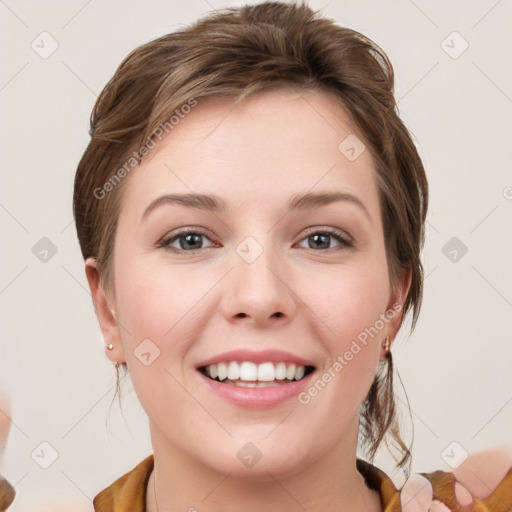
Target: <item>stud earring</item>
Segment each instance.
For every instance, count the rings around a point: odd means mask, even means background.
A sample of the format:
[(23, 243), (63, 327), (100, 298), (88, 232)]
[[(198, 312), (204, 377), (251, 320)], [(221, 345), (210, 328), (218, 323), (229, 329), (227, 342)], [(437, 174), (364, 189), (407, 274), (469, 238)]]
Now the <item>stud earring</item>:
[(381, 345), (385, 350), (386, 354), (390, 349), (389, 337), (387, 334), (385, 342)]
[[(108, 343), (110, 344), (105, 345), (108, 350), (113, 350), (114, 346), (112, 343)], [(112, 309), (110, 309), (110, 313), (111, 312), (114, 319), (116, 321), (115, 315), (115, 311)]]

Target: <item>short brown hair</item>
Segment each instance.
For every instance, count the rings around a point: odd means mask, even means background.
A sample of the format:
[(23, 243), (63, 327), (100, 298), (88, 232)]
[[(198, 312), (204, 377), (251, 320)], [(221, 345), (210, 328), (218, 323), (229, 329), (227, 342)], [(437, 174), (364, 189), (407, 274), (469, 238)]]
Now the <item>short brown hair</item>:
[[(274, 87), (289, 87), (301, 90), (319, 90), (328, 93), (350, 116), (367, 143), (375, 162), (390, 284), (395, 287), (400, 269), (408, 269), (412, 274), (411, 286), (405, 301), (400, 326), (409, 310), (413, 310), (411, 333), (415, 326), (421, 306), (423, 290), (423, 270), (420, 255), (424, 242), (424, 230), (428, 201), (428, 185), (423, 165), (408, 130), (400, 119), (394, 95), (394, 72), (388, 57), (373, 41), (356, 31), (342, 27), (312, 10), (304, 3), (265, 2), (257, 5), (215, 11), (186, 28), (163, 36), (137, 48), (125, 58), (99, 96), (91, 114), (90, 141), (78, 165), (74, 187), (73, 208), (78, 236), (83, 258), (96, 257), (101, 285), (106, 292), (113, 291), (112, 258), (122, 192), (129, 178), (124, 179), (101, 199), (97, 193), (131, 157), (136, 149), (155, 141), (155, 133), (169, 118), (193, 97), (196, 101), (206, 97), (233, 98), (237, 103), (251, 94)], [(372, 460), (388, 429), (404, 454), (398, 465), (403, 467), (411, 455), (401, 440), (396, 419), (392, 383), (393, 370), (390, 353), (387, 354), (388, 372), (385, 383), (379, 368), (371, 389), (361, 408), (363, 438)]]

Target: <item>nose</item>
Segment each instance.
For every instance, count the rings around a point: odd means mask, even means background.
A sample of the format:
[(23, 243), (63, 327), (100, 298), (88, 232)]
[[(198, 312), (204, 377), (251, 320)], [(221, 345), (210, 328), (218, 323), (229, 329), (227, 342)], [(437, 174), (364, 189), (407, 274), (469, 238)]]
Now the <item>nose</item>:
[(290, 270), (286, 268), (285, 262), (266, 246), (261, 254), (253, 262), (249, 259), (244, 259), (243, 252), (235, 252), (231, 261), (233, 268), (224, 281), (223, 286), (222, 310), (225, 317), (229, 322), (242, 322), (258, 327), (289, 323), (294, 316), (297, 308), (297, 297), (294, 292)]

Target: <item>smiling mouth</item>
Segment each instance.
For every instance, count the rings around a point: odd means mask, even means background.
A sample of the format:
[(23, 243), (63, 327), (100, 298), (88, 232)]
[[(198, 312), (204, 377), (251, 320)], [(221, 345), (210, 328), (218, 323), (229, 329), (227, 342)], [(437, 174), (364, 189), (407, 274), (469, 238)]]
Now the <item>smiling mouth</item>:
[(271, 367), (272, 363), (265, 363), (266, 367), (258, 372), (249, 374), (240, 371), (227, 364), (222, 363), (218, 365), (203, 366), (198, 368), (199, 372), (209, 379), (220, 383), (242, 387), (255, 388), (278, 386), (301, 380), (310, 374), (315, 370), (314, 366), (279, 365)]

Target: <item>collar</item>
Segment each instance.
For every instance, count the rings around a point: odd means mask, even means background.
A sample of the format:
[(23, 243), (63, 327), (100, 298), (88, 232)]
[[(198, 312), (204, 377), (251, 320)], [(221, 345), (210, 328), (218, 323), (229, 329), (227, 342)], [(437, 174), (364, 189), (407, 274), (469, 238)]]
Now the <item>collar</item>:
[[(146, 495), (149, 478), (154, 467), (154, 458), (153, 454), (143, 460), (139, 464), (97, 495), (93, 500), (94, 512), (145, 512)], [(400, 495), (392, 481), (382, 470), (359, 458), (355, 461), (357, 469), (363, 476), (368, 487), (379, 494), (383, 512), (400, 512)]]

